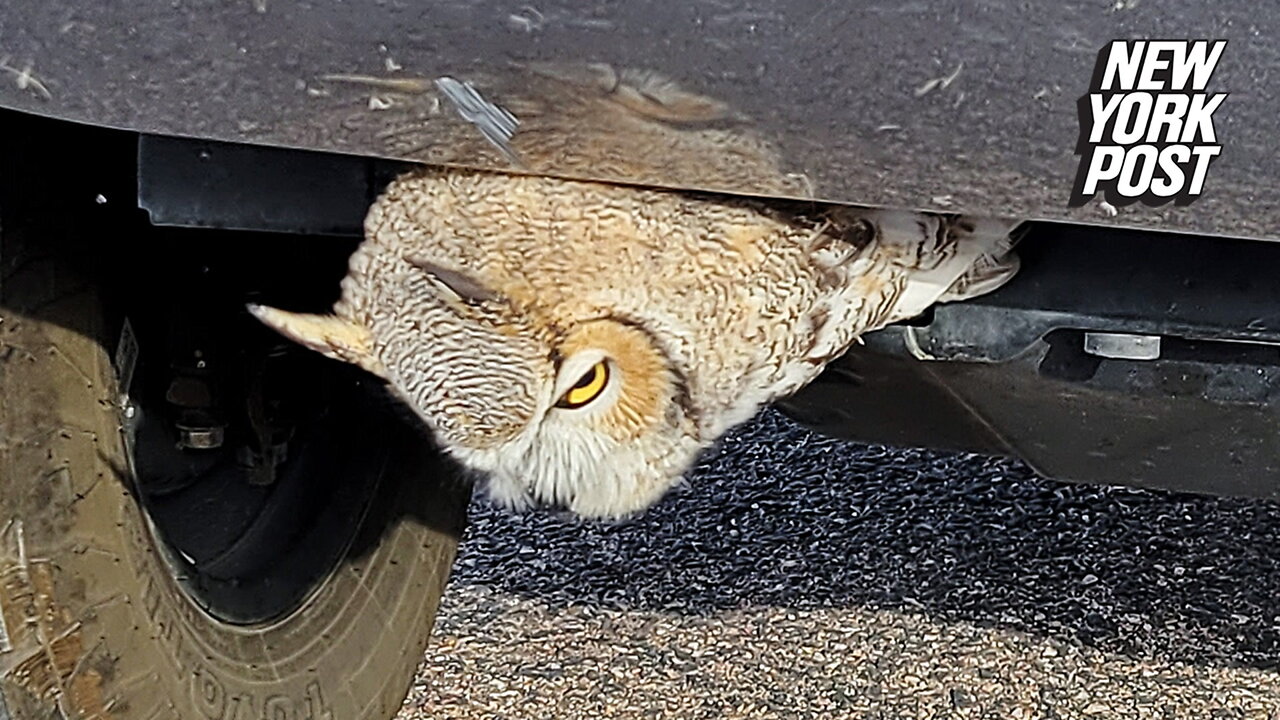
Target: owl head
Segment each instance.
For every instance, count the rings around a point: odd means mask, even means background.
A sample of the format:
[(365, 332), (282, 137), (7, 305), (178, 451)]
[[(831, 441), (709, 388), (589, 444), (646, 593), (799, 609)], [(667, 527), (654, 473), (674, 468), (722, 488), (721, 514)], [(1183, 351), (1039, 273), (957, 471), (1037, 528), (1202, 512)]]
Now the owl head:
[(353, 271), (344, 283), (344, 298), (330, 315), (299, 314), (255, 305), (249, 310), (265, 324), (306, 347), (378, 375), (432, 430), (440, 446), (464, 465), (480, 473), (491, 497), (508, 506), (551, 505), (566, 508), (582, 517), (621, 518), (648, 507), (677, 481), (702, 447), (682, 381), (660, 343), (640, 323), (602, 311), (578, 315), (516, 298), (489, 285), (485, 279), (432, 257), (368, 242), (353, 260)]
[(1005, 225), (919, 215), (831, 208), (815, 219), (749, 200), (593, 182), (437, 168), (414, 171), (394, 181), (372, 206), (365, 222), (365, 239), (353, 255), (332, 314), (308, 316), (260, 306), (251, 310), (262, 322), (307, 347), (376, 374), (427, 424), (444, 450), (486, 478), (489, 495), (509, 505), (553, 504), (583, 516), (618, 518), (651, 506), (693, 464), (698, 452), (767, 403), (801, 388), (865, 331), (918, 314), (938, 299), (956, 300), (995, 288), (1013, 273)]

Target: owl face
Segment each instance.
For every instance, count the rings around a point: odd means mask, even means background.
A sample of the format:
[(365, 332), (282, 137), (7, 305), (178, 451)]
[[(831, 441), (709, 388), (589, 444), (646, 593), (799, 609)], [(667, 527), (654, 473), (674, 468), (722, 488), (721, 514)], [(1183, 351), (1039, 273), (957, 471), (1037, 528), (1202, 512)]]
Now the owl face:
[(639, 322), (603, 316), (552, 320), (546, 308), (523, 306), (489, 289), (478, 279), (435, 262), (406, 257), (398, 270), (367, 286), (365, 323), (339, 315), (303, 315), (260, 306), (249, 308), (264, 323), (305, 346), (336, 359), (354, 363), (384, 378), (396, 394), (430, 426), (444, 450), (486, 478), (489, 496), (511, 507), (545, 504), (564, 507), (583, 517), (618, 518), (648, 507), (674, 484), (699, 451), (694, 421), (679, 379), (659, 344)]
[(669, 360), (641, 328), (608, 318), (582, 321), (548, 343), (552, 353), (541, 360), (545, 375), (537, 394), (540, 400), (527, 422), (509, 436), (487, 447), (468, 448), (455, 454), (464, 462), (487, 473), (490, 495), (509, 505), (520, 506), (532, 501), (562, 506), (586, 517), (621, 517), (652, 505), (679, 477), (699, 450), (689, 409), (681, 402), (679, 381), (669, 370)]

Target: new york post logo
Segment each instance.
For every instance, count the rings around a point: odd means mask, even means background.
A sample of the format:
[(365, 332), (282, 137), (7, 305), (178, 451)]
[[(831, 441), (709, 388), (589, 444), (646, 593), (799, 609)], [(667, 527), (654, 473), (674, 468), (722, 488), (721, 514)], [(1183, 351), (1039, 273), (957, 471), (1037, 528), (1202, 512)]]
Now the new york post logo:
[(1116, 208), (1140, 201), (1149, 206), (1190, 204), (1202, 193), (1209, 165), (1221, 152), (1212, 117), (1228, 93), (1207, 94), (1206, 88), (1226, 44), (1225, 40), (1165, 41), (1115, 40), (1099, 52), (1089, 92), (1078, 101), (1080, 133), (1075, 152), (1081, 158), (1069, 206), (1079, 208), (1100, 192)]

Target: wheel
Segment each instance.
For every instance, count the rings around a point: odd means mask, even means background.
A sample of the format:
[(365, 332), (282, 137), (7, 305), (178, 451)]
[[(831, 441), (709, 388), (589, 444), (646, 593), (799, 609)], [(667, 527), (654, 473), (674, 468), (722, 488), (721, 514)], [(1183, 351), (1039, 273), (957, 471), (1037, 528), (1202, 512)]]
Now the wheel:
[[(174, 269), (130, 253), (129, 245), (150, 232), (132, 208), (129, 136), (0, 114), (0, 153), (6, 165), (0, 178), (0, 719), (113, 718), (324, 720), (391, 717), (401, 705), (422, 654), (454, 554), (469, 492), (423, 434), (367, 377), (326, 361), (283, 359), (233, 318), (204, 336), (215, 341), (251, 337), (218, 355), (231, 371), (208, 381), (222, 401), (193, 408), (174, 387), (191, 387), (192, 376), (170, 354), (188, 340), (170, 332), (183, 324), (179, 283), (162, 281)], [(242, 416), (291, 415), (278, 407), (293, 402), (292, 422), (278, 437), (246, 432)], [(242, 369), (285, 362), (285, 366), (248, 375)], [(267, 462), (250, 448), (275, 450)], [(263, 404), (263, 382), (276, 388)]]

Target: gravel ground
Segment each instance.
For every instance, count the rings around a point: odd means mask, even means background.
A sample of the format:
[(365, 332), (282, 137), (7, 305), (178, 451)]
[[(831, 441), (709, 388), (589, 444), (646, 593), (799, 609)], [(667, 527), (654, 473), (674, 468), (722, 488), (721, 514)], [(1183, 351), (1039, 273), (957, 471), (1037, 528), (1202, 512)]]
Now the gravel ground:
[(857, 445), (815, 436), (770, 410), (724, 441), (685, 485), (640, 519), (616, 525), (588, 524), (543, 511), (511, 516), (478, 502), (428, 655), (400, 718), (935, 718), (1280, 718), (1280, 503), (1060, 484), (1039, 479), (1017, 463), (982, 457)]

